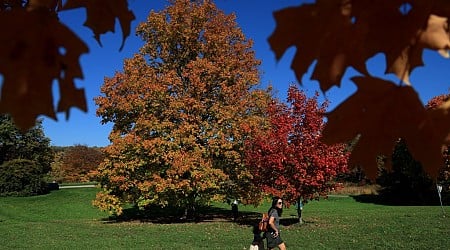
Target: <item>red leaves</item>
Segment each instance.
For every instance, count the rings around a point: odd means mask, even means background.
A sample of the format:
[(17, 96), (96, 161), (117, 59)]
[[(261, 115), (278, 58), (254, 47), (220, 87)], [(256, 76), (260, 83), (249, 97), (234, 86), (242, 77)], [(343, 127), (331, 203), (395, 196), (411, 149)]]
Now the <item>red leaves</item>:
[(313, 198), (319, 193), (325, 193), (334, 186), (330, 181), (340, 172), (346, 171), (347, 163), (347, 156), (343, 151), (343, 145), (328, 146), (320, 142), (321, 134), (324, 125), (323, 118), (326, 103), (319, 106), (317, 102), (317, 97), (307, 98), (304, 93), (294, 87), (290, 87), (288, 97), (289, 107), (280, 103), (273, 103), (268, 109), (271, 126), (267, 132), (256, 136), (253, 140), (246, 143), (246, 162), (252, 173), (254, 185), (258, 186), (266, 192), (284, 197), (288, 202), (294, 202), (300, 197), (306, 200)]
[(449, 34), (444, 26), (445, 18), (432, 15), (433, 2), (418, 0), (408, 2), (412, 7), (408, 13), (400, 11), (405, 1), (395, 0), (382, 0), (375, 3), (369, 0), (354, 1), (346, 0), (323, 0), (313, 4), (306, 4), (299, 7), (288, 8), (275, 12), (274, 16), (277, 22), (277, 28), (268, 40), (278, 60), (289, 47), (296, 46), (297, 51), (291, 66), (300, 82), (302, 77), (314, 60), (318, 60), (311, 78), (319, 81), (322, 90), (326, 91), (335, 85), (340, 87), (340, 80), (348, 66), (352, 66), (363, 74), (367, 74), (365, 64), (366, 60), (380, 52), (385, 53), (388, 66), (386, 72), (395, 74), (405, 82), (409, 82), (409, 73), (416, 67), (422, 65), (421, 57), (423, 48), (429, 48), (439, 50), (449, 48), (449, 37), (441, 34)]

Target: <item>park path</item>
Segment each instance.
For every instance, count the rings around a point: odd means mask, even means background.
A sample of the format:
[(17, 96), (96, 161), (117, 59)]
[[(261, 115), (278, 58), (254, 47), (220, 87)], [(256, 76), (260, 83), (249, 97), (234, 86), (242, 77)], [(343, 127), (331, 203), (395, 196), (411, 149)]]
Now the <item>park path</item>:
[(97, 186), (93, 184), (88, 184), (90, 185), (79, 185), (63, 186), (59, 186), (60, 189), (78, 188), (93, 188)]

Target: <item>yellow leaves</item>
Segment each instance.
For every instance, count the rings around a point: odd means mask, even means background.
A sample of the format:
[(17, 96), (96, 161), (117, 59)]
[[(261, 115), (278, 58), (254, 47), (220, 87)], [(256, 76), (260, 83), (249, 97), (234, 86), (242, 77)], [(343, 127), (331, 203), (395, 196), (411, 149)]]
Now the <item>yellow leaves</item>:
[[(43, 114), (56, 119), (53, 107), (52, 86), (54, 79), (58, 79), (61, 97), (59, 104), (58, 111), (67, 111), (72, 105), (86, 111), (86, 104), (84, 98), (84, 91), (76, 89), (73, 83), (73, 79), (82, 75), (78, 60), (80, 54), (88, 52), (88, 48), (67, 28), (58, 21), (55, 16), (51, 16), (47, 12), (37, 11), (28, 12), (20, 9), (0, 13), (0, 28), (4, 34), (0, 37), (0, 72), (5, 77), (1, 93), (0, 112), (9, 113), (13, 116), (16, 124), (23, 129), (33, 126), (38, 115)], [(29, 29), (31, 24), (35, 25), (33, 29)]]
[(92, 203), (93, 205), (97, 207), (102, 211), (108, 211), (112, 216), (112, 214), (121, 215), (123, 212), (123, 205), (118, 197), (117, 197), (113, 195), (109, 194), (109, 192), (98, 192), (95, 199)]
[[(108, 148), (110, 161), (114, 163), (109, 175), (129, 175), (136, 181), (137, 193), (128, 192), (141, 204), (160, 204), (183, 205), (187, 203), (208, 201), (213, 197), (242, 193), (252, 188), (247, 185), (249, 177), (241, 160), (244, 139), (264, 121), (264, 110), (270, 96), (267, 92), (260, 91), (256, 93), (250, 91), (259, 81), (258, 69), (259, 61), (254, 58), (254, 53), (251, 49), (251, 43), (237, 26), (234, 16), (227, 16), (210, 1), (197, 1), (182, 0), (173, 2), (169, 7), (159, 12), (152, 12), (145, 23), (139, 25), (137, 32), (145, 42), (139, 53), (124, 62), (123, 73), (118, 73), (112, 78), (107, 78), (102, 88), (103, 96), (96, 99), (99, 108), (96, 113), (103, 118), (103, 122), (113, 122), (114, 126), (110, 136), (112, 143)], [(103, 185), (119, 193), (129, 191), (113, 178), (107, 176), (111, 182)], [(234, 189), (224, 187), (224, 182), (234, 182)], [(143, 162), (140, 167), (132, 168), (137, 163), (137, 159)]]
[[(357, 77), (353, 79), (358, 87), (357, 93), (352, 96), (327, 115), (328, 122), (323, 132), (323, 141), (329, 144), (353, 140), (359, 133), (361, 136), (349, 159), (352, 164), (363, 164), (369, 177), (375, 178), (377, 173), (376, 156), (381, 155), (391, 155), (396, 141), (400, 138), (405, 139), (409, 148), (417, 160), (421, 161), (425, 170), (433, 176), (437, 176), (442, 161), (441, 154), (441, 149), (444, 143), (442, 135), (449, 132), (450, 123), (440, 124), (439, 119), (449, 120), (448, 110), (441, 109), (436, 111), (427, 112), (420, 101), (416, 92), (409, 86), (398, 86), (382, 79), (363, 77)], [(440, 118), (433, 119), (436, 115)]]

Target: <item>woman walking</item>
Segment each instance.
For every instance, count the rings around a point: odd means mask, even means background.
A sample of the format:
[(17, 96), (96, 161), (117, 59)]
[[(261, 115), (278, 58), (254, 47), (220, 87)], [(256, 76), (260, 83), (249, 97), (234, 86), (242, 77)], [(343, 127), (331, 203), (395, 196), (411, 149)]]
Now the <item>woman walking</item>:
[(277, 247), (281, 250), (285, 250), (286, 248), (285, 244), (282, 239), (280, 235), (279, 224), (282, 213), (283, 202), (281, 198), (277, 197), (274, 197), (272, 201), (272, 205), (268, 212), (269, 220), (269, 227), (267, 232), (266, 233), (267, 245), (268, 249), (273, 249)]

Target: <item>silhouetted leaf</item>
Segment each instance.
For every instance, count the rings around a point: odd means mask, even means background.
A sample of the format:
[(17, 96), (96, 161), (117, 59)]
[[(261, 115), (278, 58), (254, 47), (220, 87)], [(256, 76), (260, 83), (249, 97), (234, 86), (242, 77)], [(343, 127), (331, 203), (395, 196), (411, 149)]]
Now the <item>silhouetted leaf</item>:
[(87, 19), (84, 25), (90, 28), (94, 33), (96, 39), (101, 45), (100, 35), (109, 32), (107, 31), (115, 32), (115, 19), (118, 18), (122, 29), (123, 37), (122, 43), (120, 50), (123, 48), (126, 37), (128, 37), (130, 33), (130, 24), (135, 18), (134, 14), (128, 8), (128, 4), (126, 0), (68, 0), (63, 7), (64, 10), (83, 7), (86, 8), (87, 14)]
[(334, 85), (340, 85), (341, 78), (348, 66), (353, 66), (364, 71), (365, 69), (364, 62), (358, 53), (352, 53), (356, 44), (360, 42), (356, 37), (352, 37), (351, 6), (347, 4), (341, 5), (342, 0), (320, 0), (315, 4), (306, 4), (299, 7), (292, 7), (281, 10), (274, 13), (277, 24), (277, 28), (269, 38), (269, 42), (278, 60), (290, 46), (297, 46), (297, 52), (290, 67), (295, 71), (297, 78), (300, 82), (303, 75), (307, 70), (313, 61), (317, 59), (317, 64), (314, 70), (313, 79), (319, 80), (322, 91), (326, 91)]
[[(361, 134), (359, 141), (351, 154), (350, 160), (351, 164), (361, 164), (370, 178), (375, 178), (377, 172), (376, 159), (377, 155), (391, 155), (395, 142), (400, 138), (404, 138), (416, 159), (422, 162), (425, 170), (431, 175), (436, 176), (441, 158), (441, 149), (444, 143), (442, 134), (449, 133), (449, 125), (437, 125), (435, 120), (432, 120), (420, 101), (416, 92), (410, 86), (398, 86), (390, 82), (381, 79), (364, 77), (354, 77), (354, 81), (358, 87), (358, 91), (327, 115), (328, 122), (323, 132), (323, 140), (330, 144), (352, 140), (356, 135)], [(438, 120), (445, 117), (442, 111), (432, 117), (439, 116)], [(440, 126), (438, 134), (435, 130)]]
[[(447, 57), (450, 46), (448, 20), (450, 13), (450, 1), (440, 0), (433, 1), (417, 0), (406, 1), (402, 0), (319, 0), (315, 3), (288, 8), (275, 12), (277, 26), (269, 41), (278, 60), (290, 46), (296, 46), (297, 50), (291, 66), (295, 72), (299, 82), (312, 63), (317, 62), (312, 75), (312, 79), (318, 80), (322, 90), (326, 91), (334, 85), (339, 86), (342, 75), (350, 65), (364, 75), (368, 75), (365, 65), (366, 61), (377, 53), (383, 53), (386, 57), (386, 73), (394, 73), (404, 83), (409, 84), (409, 74), (415, 68), (423, 65), (422, 56), (424, 48), (435, 50)], [(375, 157), (380, 154), (390, 155), (394, 142), (400, 137), (404, 137), (414, 156), (423, 163), (424, 167), (431, 175), (436, 176), (440, 157), (440, 150), (448, 135), (447, 108), (427, 113), (413, 89), (399, 86), (375, 78), (354, 78), (359, 88), (356, 93), (329, 114), (329, 124), (325, 130), (327, 140), (332, 143), (351, 141), (357, 134), (362, 133), (361, 140), (353, 152), (351, 162), (364, 163), (371, 177), (376, 175)], [(424, 150), (424, 142), (428, 145)]]
[[(73, 33), (57, 20), (56, 16), (51, 15), (45, 11), (26, 11), (22, 9), (9, 10), (0, 14), (0, 29), (4, 33), (0, 38), (0, 72), (4, 77), (0, 103), (0, 112), (11, 114), (15, 122), (20, 128), (25, 129), (32, 127), (37, 116), (42, 114), (56, 119), (53, 105), (52, 86), (54, 80), (59, 80), (60, 89), (62, 89), (62, 99), (67, 99), (65, 105), (61, 107), (61, 111), (68, 111), (70, 107), (77, 107), (86, 111), (85, 96), (74, 99), (65, 95), (64, 89), (70, 88), (75, 89), (73, 78), (82, 78), (82, 74), (78, 59), (81, 54), (89, 51), (86, 45)], [(32, 23), (34, 28), (29, 28)]]

